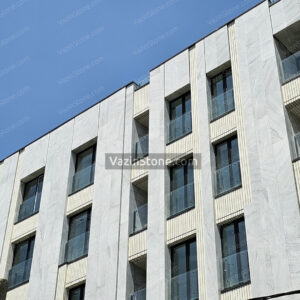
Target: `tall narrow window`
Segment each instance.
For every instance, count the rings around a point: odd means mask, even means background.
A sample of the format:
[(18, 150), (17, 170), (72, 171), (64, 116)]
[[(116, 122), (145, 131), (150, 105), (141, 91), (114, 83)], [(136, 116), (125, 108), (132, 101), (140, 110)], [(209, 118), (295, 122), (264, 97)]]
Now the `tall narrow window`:
[(223, 281), (223, 288), (226, 289), (235, 287), (242, 284), (248, 283), (250, 280), (250, 276), (248, 260), (247, 244), (246, 237), (245, 224), (243, 218), (220, 228), (221, 230), (222, 252)]
[(233, 137), (215, 146), (216, 166), (216, 195), (219, 195), (241, 186), (241, 181), (240, 166), (239, 157), (238, 142), (237, 137)]
[(233, 86), (231, 69), (227, 69), (227, 70), (219, 74), (211, 79), (211, 92), (212, 96), (211, 111), (211, 119), (212, 121), (234, 110), (234, 101)]
[(68, 241), (66, 245), (65, 261), (69, 263), (83, 256), (87, 255), (88, 251), (90, 224), (91, 210), (87, 210), (75, 216), (70, 218), (69, 225), (69, 232)]
[(69, 290), (69, 295), (68, 300), (84, 300), (85, 290), (85, 284), (83, 284), (81, 285), (76, 287)]
[(171, 189), (169, 197), (169, 217), (180, 213), (190, 208), (194, 207), (195, 203), (194, 198), (194, 183), (193, 166), (192, 159), (188, 159), (190, 160), (183, 161), (180, 165), (172, 167), (170, 170), (170, 189)]
[(191, 240), (171, 248), (171, 299), (182, 300), (191, 300), (198, 299), (198, 283), (197, 262), (196, 239)]
[(39, 211), (41, 195), (42, 191), (43, 181), (43, 175), (42, 175), (25, 184), (24, 189), (23, 197), (23, 201), (20, 206), (18, 218), (18, 221), (21, 221), (29, 217), (35, 213)]
[(13, 288), (19, 285), (28, 281), (30, 276), (31, 265), (33, 253), (34, 245), (35, 238), (33, 237), (15, 245), (14, 249), (14, 253), (12, 267), (9, 272), (8, 279), (8, 288)]
[(170, 102), (170, 112), (169, 135), (169, 142), (171, 142), (191, 132), (192, 132), (192, 128), (191, 107), (191, 98), (190, 93), (188, 93)]
[(94, 182), (95, 159), (96, 154), (96, 145), (93, 146), (77, 154), (76, 158), (75, 173), (73, 179), (72, 189), (71, 193), (78, 191), (91, 184)]

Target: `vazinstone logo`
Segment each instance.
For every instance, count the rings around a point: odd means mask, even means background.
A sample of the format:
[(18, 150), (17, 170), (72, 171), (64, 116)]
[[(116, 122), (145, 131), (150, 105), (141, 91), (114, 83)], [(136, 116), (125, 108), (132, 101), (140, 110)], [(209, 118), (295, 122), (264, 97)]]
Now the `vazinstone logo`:
[(187, 165), (191, 160), (194, 168), (200, 168), (201, 162), (201, 153), (195, 153), (185, 156), (181, 154), (174, 153), (170, 154), (162, 153), (151, 153), (148, 155), (137, 160), (131, 153), (105, 153), (105, 169), (131, 169), (132, 167), (140, 169), (164, 169), (167, 167), (182, 165), (181, 166)]

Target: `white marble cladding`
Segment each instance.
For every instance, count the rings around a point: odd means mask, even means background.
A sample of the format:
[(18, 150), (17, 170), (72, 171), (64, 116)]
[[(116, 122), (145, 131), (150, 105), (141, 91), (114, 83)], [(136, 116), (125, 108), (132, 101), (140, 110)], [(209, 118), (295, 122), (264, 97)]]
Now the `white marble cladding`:
[(22, 167), (21, 178), (24, 179), (32, 174), (38, 170), (43, 168), (46, 164), (49, 139), (50, 134), (47, 134), (47, 135), (36, 141), (25, 148), (23, 154), (24, 158)]
[(206, 69), (206, 73), (209, 73), (219, 67), (228, 62), (230, 59), (229, 47), (228, 36), (227, 26), (224, 26), (204, 39), (205, 47), (205, 55)]
[(263, 296), (295, 289), (300, 285), (300, 267), (299, 263), (300, 251), (300, 227), (299, 208), (289, 147), (275, 53), (268, 3), (264, 2), (236, 20), (236, 38), (240, 75), (242, 103), (249, 164), (252, 199), (253, 203), (245, 208), (245, 217), (253, 297)]
[(0, 194), (0, 208), (1, 206), (0, 213), (0, 259), (2, 258), (3, 244), (6, 232), (6, 228), (7, 224), (11, 201), (14, 185), (15, 176), (17, 168), (19, 154), (16, 153), (4, 161), (1, 166), (1, 171)]
[[(7, 299), (51, 300), (66, 298), (66, 289), (86, 279), (86, 300), (107, 299), (122, 300), (127, 298), (132, 285), (129, 278), (129, 262), (147, 257), (147, 299), (168, 299), (168, 285), (171, 267), (168, 246), (196, 234), (197, 244), (199, 298), (209, 300), (236, 299), (240, 300), (298, 289), (300, 282), (300, 233), (299, 202), (295, 183), (300, 186), (298, 162), (294, 163), (294, 171), (291, 162), (283, 105), (298, 99), (299, 83), (298, 78), (281, 88), (278, 75), (273, 36), (299, 19), (299, 0), (282, 0), (270, 7), (266, 1), (210, 35), (151, 71), (149, 84), (134, 93), (134, 84), (123, 88), (104, 101), (97, 104), (5, 160), (0, 165), (0, 255), (1, 276), (6, 276), (12, 260), (12, 244), (35, 232), (36, 238), (31, 274), (29, 283), (9, 292)], [(196, 201), (194, 210), (166, 222), (166, 193), (169, 189), (168, 172), (159, 169), (142, 170), (134, 167), (130, 170), (106, 170), (104, 157), (107, 152), (130, 152), (132, 143), (132, 124), (133, 117), (149, 109), (149, 153), (175, 152), (188, 153), (192, 151), (201, 153), (201, 169), (194, 172)], [(217, 225), (243, 214), (245, 217), (251, 278), (251, 284), (227, 293), (220, 293), (220, 239)], [(234, 131), (238, 133), (243, 183), (243, 188), (215, 200), (213, 188), (214, 180), (214, 157), (211, 143)], [(89, 251), (88, 257), (67, 269), (66, 265), (58, 268), (62, 260), (68, 231), (67, 216), (92, 204), (92, 212)], [(228, 65), (232, 62), (236, 107), (236, 111), (210, 124), (209, 111), (210, 94), (207, 77)], [(166, 146), (166, 132), (168, 117), (166, 98), (171, 99), (190, 87), (192, 98), (193, 132), (175, 143)], [(97, 141), (97, 153), (94, 185), (68, 197), (68, 190), (74, 167), (73, 150), (77, 151), (85, 144)], [(134, 236), (128, 237), (130, 183), (148, 175), (148, 229)], [(21, 193), (21, 180), (28, 180), (42, 169), (46, 170), (40, 209), (38, 214), (14, 226)]]
[(166, 62), (164, 66), (165, 80), (164, 90), (165, 92), (165, 97), (167, 97), (172, 94), (188, 85), (190, 81), (189, 76), (189, 52), (190, 51), (186, 50), (185, 51), (177, 55), (173, 58)]
[(77, 148), (82, 145), (90, 141), (96, 137), (97, 137), (98, 131), (98, 120), (100, 104), (97, 104), (75, 118), (74, 126), (74, 130), (72, 146), (72, 150)]
[(294, 23), (300, 20), (300, 0), (282, 0), (273, 5), (270, 8), (270, 12), (272, 23), (273, 34), (276, 34)]

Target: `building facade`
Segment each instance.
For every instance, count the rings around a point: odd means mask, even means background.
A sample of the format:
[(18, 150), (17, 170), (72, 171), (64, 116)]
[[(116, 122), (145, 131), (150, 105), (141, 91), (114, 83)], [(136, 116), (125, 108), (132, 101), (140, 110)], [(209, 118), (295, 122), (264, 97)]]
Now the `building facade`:
[[(300, 299), (300, 216), (299, 212), (300, 164), (300, 0), (264, 1), (150, 71), (150, 82), (142, 86), (130, 83), (85, 111), (0, 162), (0, 278), (7, 280), (8, 289), (6, 299), (51, 300), (83, 299), (128, 300), (162, 300), (166, 299), (187, 300), (204, 299), (211, 300), (282, 299)], [(132, 154), (132, 167), (107, 168), (107, 153)], [(169, 156), (168, 165), (162, 169), (141, 163), (164, 153)], [(200, 157), (200, 166), (195, 166), (195, 156)]]

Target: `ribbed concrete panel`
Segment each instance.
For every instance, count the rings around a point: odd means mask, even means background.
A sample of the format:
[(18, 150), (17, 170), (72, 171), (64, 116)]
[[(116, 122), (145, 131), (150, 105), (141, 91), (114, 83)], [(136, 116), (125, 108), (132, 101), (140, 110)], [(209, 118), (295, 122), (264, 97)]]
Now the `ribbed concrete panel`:
[[(167, 292), (166, 279), (168, 279), (170, 267), (169, 266), (169, 252), (165, 243), (166, 237), (166, 198), (166, 192), (167, 172), (163, 169), (150, 169), (148, 175), (148, 188), (149, 192), (148, 199), (147, 251), (147, 299), (159, 299), (163, 300), (167, 299)], [(149, 133), (149, 147), (150, 159), (152, 154), (165, 152), (165, 127), (167, 116), (167, 111), (165, 107), (165, 71), (164, 64), (150, 73), (150, 98)]]
[(230, 60), (229, 48), (228, 37), (227, 26), (225, 26), (205, 38), (204, 42), (205, 44), (205, 55), (206, 69), (206, 73), (208, 73), (219, 67)]
[(66, 287), (70, 287), (75, 285), (79, 283), (79, 282), (83, 282), (86, 278), (87, 264), (87, 258), (84, 258), (72, 263), (67, 266), (65, 283)]
[(237, 123), (236, 112), (234, 111), (229, 114), (211, 123), (210, 126), (211, 140), (212, 142), (217, 140), (229, 134), (235, 130), (236, 130)]
[(147, 85), (141, 88), (134, 92), (134, 105), (133, 112), (134, 116), (136, 116), (144, 112), (149, 109), (149, 84), (147, 84)]
[[(200, 227), (197, 231), (197, 236), (199, 236), (199, 242), (197, 241), (199, 260), (198, 265), (199, 273), (198, 271), (200, 290), (202, 291), (200, 299), (219, 299), (219, 282), (218, 278), (219, 274), (218, 268), (217, 247), (217, 230), (215, 218), (215, 213), (213, 193), (213, 189), (211, 151), (209, 118), (208, 101), (209, 97), (208, 92), (208, 85), (205, 66), (205, 53), (207, 52), (204, 48), (204, 41), (200, 41), (196, 46), (195, 51), (195, 66), (194, 75), (197, 79), (195, 87), (199, 105), (195, 106), (195, 114), (198, 115), (199, 121), (197, 125), (199, 132), (201, 155), (201, 180), (197, 185), (195, 181), (195, 186), (199, 185), (201, 192), (200, 209), (202, 216), (198, 221), (204, 229), (202, 234)], [(202, 277), (204, 272), (205, 278)], [(218, 64), (216, 62), (210, 64)]]
[(23, 300), (27, 299), (25, 295), (27, 295), (28, 291), (28, 287), (29, 285), (28, 283), (21, 286), (10, 291), (8, 291), (6, 298), (6, 300), (10, 300), (25, 299)]
[(272, 23), (273, 34), (276, 34), (285, 28), (299, 20), (300, 20), (300, 1), (298, 0), (282, 0), (270, 7), (270, 12)]
[(147, 176), (148, 172), (146, 165), (146, 159), (148, 158), (144, 158), (140, 160), (139, 161), (132, 164), (131, 173), (131, 180), (132, 182), (136, 180), (140, 179), (143, 177)]
[(165, 97), (167, 97), (172, 94), (184, 87), (188, 85), (190, 81), (189, 72), (189, 52), (190, 51), (186, 50), (169, 60), (165, 63)]
[[(122, 300), (126, 298), (127, 286), (127, 277), (129, 265), (128, 262), (128, 247), (129, 225), (129, 210), (130, 204), (131, 182), (131, 169), (124, 169), (122, 175), (121, 207), (120, 224), (119, 245), (118, 268), (118, 273), (117, 288), (117, 299)], [(123, 153), (131, 153), (132, 145), (132, 140), (133, 122), (134, 92), (134, 85), (132, 85), (126, 89), (126, 96), (125, 119), (124, 140), (124, 144)]]
[(79, 210), (92, 204), (94, 193), (94, 185), (92, 185), (68, 197), (67, 200), (66, 214), (69, 215)]
[(11, 239), (11, 242), (16, 242), (16, 241), (21, 239), (26, 236), (30, 235), (30, 234), (35, 232), (38, 226), (38, 218), (39, 218), (38, 214), (36, 214), (14, 225), (13, 228)]
[(101, 102), (100, 107), (99, 126), (97, 146), (97, 158), (95, 168), (95, 176), (94, 185), (95, 189), (92, 209), (89, 248), (89, 255), (87, 271), (87, 279), (85, 297), (86, 300), (99, 299), (115, 299), (116, 295), (117, 273), (118, 257), (121, 195), (122, 173), (122, 169), (118, 169), (110, 170), (105, 168), (105, 153), (123, 153), (124, 124), (126, 97), (126, 89), (124, 88), (105, 101)]
[(44, 167), (45, 167), (46, 163), (47, 154), (49, 138), (49, 134), (39, 139), (25, 148), (23, 153), (24, 157), (21, 176), (21, 179), (25, 178), (40, 169)]
[(97, 137), (98, 131), (98, 126), (99, 110), (100, 104), (98, 104), (79, 115), (75, 118), (74, 127), (74, 133), (73, 137), (72, 150), (77, 148), (82, 145), (88, 142), (94, 138)]
[(299, 209), (290, 154), (279, 80), (271, 23), (269, 17), (269, 10), (267, 0), (236, 20), (236, 39), (239, 67), (243, 112), (249, 162), (251, 188), (252, 192), (252, 204), (245, 208), (245, 216), (252, 289), (254, 297), (272, 294), (294, 289), (300, 284), (300, 270), (296, 270), (295, 258), (300, 256), (299, 225)]
[(227, 219), (231, 219), (233, 215), (242, 215), (243, 210), (244, 208), (249, 202), (245, 196), (245, 191), (241, 188), (237, 190), (236, 190), (216, 199), (215, 201), (216, 217), (217, 222), (223, 222), (227, 220)]
[(141, 232), (130, 237), (129, 236), (128, 251), (128, 260), (133, 260), (136, 258), (145, 254), (147, 250), (147, 230), (145, 230)]
[[(3, 243), (5, 238), (6, 228), (10, 207), (11, 199), (13, 191), (14, 184), (16, 171), (17, 170), (18, 158), (19, 154), (17, 153), (12, 156), (8, 158), (2, 163), (1, 170), (0, 193), (0, 208), (1, 206), (0, 215), (0, 247), (1, 252), (0, 254), (1, 262), (2, 264), (2, 259)], [(0, 276), (2, 276), (1, 272)]]
[(43, 188), (39, 214), (38, 228), (36, 232), (35, 245), (33, 256), (29, 286), (28, 292), (30, 300), (53, 300), (55, 296), (57, 278), (58, 266), (60, 262), (60, 252), (62, 240), (62, 232), (67, 195), (70, 162), (71, 158), (71, 151), (74, 121), (72, 120), (57, 129), (50, 134), (46, 168), (44, 179)]
[(285, 105), (288, 105), (297, 100), (300, 98), (300, 77), (297, 78), (283, 85), (282, 88), (283, 102), (284, 100)]
[(190, 134), (166, 146), (166, 154), (168, 154), (168, 158), (173, 159), (173, 158), (176, 159), (178, 155), (182, 155), (190, 153), (192, 153), (193, 149), (193, 134)]
[(247, 300), (251, 298), (252, 297), (251, 288), (251, 284), (244, 286), (225, 293), (221, 294), (221, 300)]
[(171, 219), (167, 221), (167, 243), (170, 244), (183, 239), (191, 235), (196, 233), (196, 220), (195, 216), (196, 212), (195, 209), (189, 211)]

